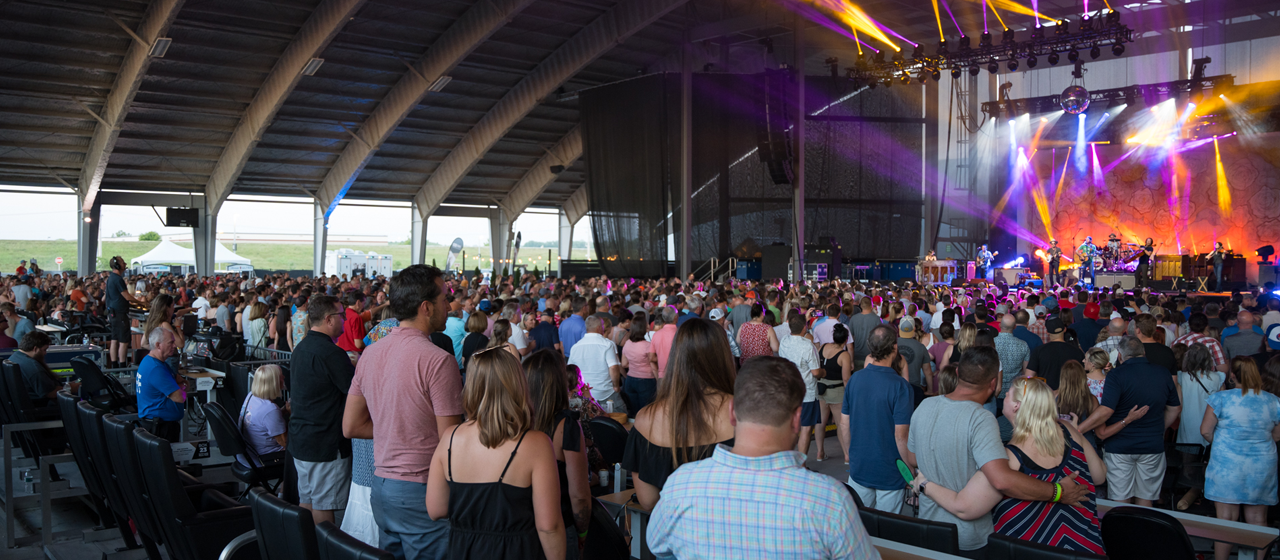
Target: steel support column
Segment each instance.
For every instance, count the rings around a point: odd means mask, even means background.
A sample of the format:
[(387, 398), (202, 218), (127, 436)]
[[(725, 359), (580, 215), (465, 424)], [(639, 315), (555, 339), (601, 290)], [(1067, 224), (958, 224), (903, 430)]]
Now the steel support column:
[(313, 275), (318, 277), (324, 274), (325, 263), (327, 244), (327, 238), (328, 226), (326, 214), (326, 207), (318, 200), (313, 202), (314, 212), (313, 255)]
[(410, 265), (425, 264), (425, 256), (427, 225), (427, 219), (422, 217), (421, 213), (418, 210), (417, 204), (415, 201), (411, 207), (411, 237), (410, 242), (411, 246)]
[(796, 115), (794, 121), (794, 157), (793, 210), (794, 237), (792, 281), (798, 283), (804, 279), (805, 211), (805, 128), (807, 112), (805, 106), (805, 57), (804, 50), (805, 18), (797, 12), (794, 16), (794, 69), (796, 81)]
[(561, 260), (568, 260), (572, 258), (572, 247), (575, 224), (569, 220), (566, 210), (562, 209), (558, 212), (559, 224), (559, 232), (558, 255)]
[(78, 207), (76, 271), (78, 276), (83, 278), (96, 271), (98, 254), (101, 202), (93, 203), (89, 212), (84, 211), (83, 196), (81, 202)]
[(496, 278), (501, 272), (505, 262), (510, 257), (508, 253), (512, 238), (512, 223), (507, 214), (501, 207), (490, 208), (490, 226), (491, 232), (490, 247), (493, 273), (492, 278)]
[(691, 44), (686, 33), (682, 47), (680, 140), (681, 151), (680, 162), (680, 198), (678, 203), (679, 213), (678, 227), (675, 231), (677, 244), (676, 250), (678, 261), (678, 274), (681, 279), (687, 278), (692, 273), (691, 247), (692, 206), (691, 202), (692, 184), (692, 73), (693, 54)]
[(194, 250), (197, 274), (201, 276), (213, 276), (216, 264), (216, 249), (217, 245), (216, 230), (216, 222), (217, 214), (208, 212), (207, 206), (202, 205), (197, 210), (198, 227), (192, 228)]

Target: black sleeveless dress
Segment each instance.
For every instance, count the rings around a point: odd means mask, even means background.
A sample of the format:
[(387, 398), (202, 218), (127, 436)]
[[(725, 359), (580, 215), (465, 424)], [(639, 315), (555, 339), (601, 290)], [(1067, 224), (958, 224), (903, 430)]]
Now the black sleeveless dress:
[(819, 354), (821, 362), (821, 366), (825, 371), (825, 378), (817, 381), (824, 382), (830, 387), (839, 387), (843, 386), (843, 370), (837, 359), (848, 350), (841, 348), (842, 349), (830, 358), (822, 358), (820, 349)]
[(452, 443), (456, 430), (451, 434), (448, 455), (449, 518), (450, 522), (449, 551), (451, 560), (478, 559), (519, 559), (544, 560), (545, 556), (537, 532), (532, 501), (532, 487), (516, 487), (501, 482), (524, 438), (523, 433), (498, 480), (490, 483), (461, 483), (453, 480), (451, 467)]

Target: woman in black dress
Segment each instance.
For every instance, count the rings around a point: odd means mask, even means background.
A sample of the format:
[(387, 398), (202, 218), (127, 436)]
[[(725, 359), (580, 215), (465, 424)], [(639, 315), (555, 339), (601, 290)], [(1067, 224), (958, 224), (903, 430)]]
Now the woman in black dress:
[(551, 437), (560, 481), (560, 509), (566, 528), (566, 558), (572, 560), (579, 558), (592, 515), (592, 497), (589, 482), (589, 468), (583, 432), (578, 413), (570, 409), (566, 370), (563, 355), (550, 348), (534, 352), (525, 363), (533, 412), (533, 427)]
[(541, 559), (560, 560), (565, 558), (566, 541), (556, 460), (551, 438), (534, 428), (528, 395), (529, 388), (518, 360), (499, 347), (478, 352), (471, 357), (471, 370), (463, 390), (464, 414), (470, 420), (441, 435), (445, 445), (435, 453), (429, 473), (426, 500), (427, 511), (433, 520), (450, 519), (449, 556), (452, 560), (485, 559)]
[(468, 333), (464, 339), (461, 349), (462, 366), (461, 373), (465, 384), (467, 367), (472, 355), (488, 346), (489, 338), (483, 332), (488, 329), (487, 315), (478, 310), (470, 314), (465, 324), (465, 328)]

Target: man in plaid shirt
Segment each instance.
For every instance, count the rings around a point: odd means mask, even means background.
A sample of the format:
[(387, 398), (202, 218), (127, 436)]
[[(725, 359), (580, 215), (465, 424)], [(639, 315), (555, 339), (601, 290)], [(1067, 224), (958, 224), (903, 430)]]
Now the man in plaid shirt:
[(1174, 345), (1181, 343), (1190, 346), (1197, 343), (1204, 344), (1211, 352), (1217, 371), (1228, 372), (1228, 363), (1223, 350), (1218, 341), (1205, 335), (1204, 332), (1208, 325), (1209, 320), (1207, 315), (1203, 313), (1192, 313), (1188, 320), (1189, 333), (1174, 340)]
[(797, 367), (785, 358), (759, 357), (744, 363), (736, 378), (734, 393), (735, 440), (732, 448), (719, 444), (711, 458), (683, 465), (668, 478), (659, 501), (653, 511), (647, 535), (651, 551), (658, 558), (702, 559), (707, 558), (750, 558), (793, 559), (808, 558), (877, 559), (881, 558), (861, 522), (849, 490), (833, 478), (804, 469), (805, 456), (796, 451), (805, 386)]

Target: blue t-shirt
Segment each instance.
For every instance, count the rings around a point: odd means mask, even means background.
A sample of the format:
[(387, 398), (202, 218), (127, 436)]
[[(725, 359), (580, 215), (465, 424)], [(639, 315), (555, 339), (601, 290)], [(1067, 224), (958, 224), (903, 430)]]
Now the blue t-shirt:
[(1144, 357), (1134, 357), (1126, 360), (1107, 375), (1100, 404), (1115, 411), (1106, 424), (1110, 425), (1121, 422), (1133, 407), (1150, 406), (1149, 411), (1140, 419), (1126, 426), (1106, 441), (1106, 452), (1118, 454), (1148, 454), (1163, 453), (1164, 415), (1165, 407), (1181, 405), (1173, 379), (1166, 368), (1152, 364)]
[(527, 333), (530, 338), (535, 341), (537, 349), (554, 349), (555, 344), (559, 343), (560, 341), (558, 332), (554, 324), (540, 320), (537, 325)]
[(849, 476), (861, 486), (882, 490), (897, 490), (905, 487), (906, 483), (895, 464), (901, 458), (894, 436), (895, 425), (910, 425), (914, 407), (914, 396), (910, 384), (891, 368), (872, 365), (853, 373), (845, 390), (841, 413), (849, 416), (850, 435)]
[(20, 344), (25, 335), (35, 330), (33, 322), (28, 318), (21, 316), (14, 327), (14, 333), (13, 338)]
[(1017, 326), (1012, 334), (1017, 338), (1025, 342), (1028, 346), (1028, 354), (1033, 351), (1044, 343), (1040, 337), (1023, 326)]
[(136, 376), (136, 390), (139, 419), (157, 419), (167, 421), (178, 421), (182, 419), (184, 411), (182, 404), (170, 400), (168, 396), (181, 388), (174, 379), (172, 371), (166, 363), (147, 355), (140, 364)]
[(571, 315), (561, 323), (558, 333), (564, 355), (568, 357), (573, 346), (586, 335), (585, 321), (580, 315)]
[(1095, 345), (1098, 336), (1102, 329), (1102, 325), (1096, 320), (1086, 318), (1069, 325), (1071, 329), (1075, 330), (1078, 342), (1082, 350), (1086, 352)]

